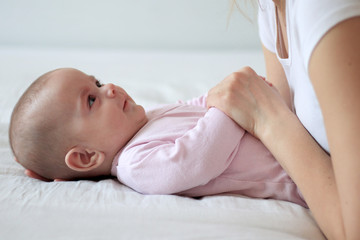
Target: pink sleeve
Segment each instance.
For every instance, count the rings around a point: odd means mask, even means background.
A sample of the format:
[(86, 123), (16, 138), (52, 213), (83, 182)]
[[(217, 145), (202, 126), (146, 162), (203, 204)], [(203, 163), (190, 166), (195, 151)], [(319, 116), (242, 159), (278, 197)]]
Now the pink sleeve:
[(131, 159), (131, 161), (122, 161), (125, 166), (118, 165), (118, 177), (120, 181), (137, 191), (146, 194), (172, 194), (205, 184), (225, 171), (231, 162), (236, 153), (241, 139), (245, 131), (218, 109), (212, 108), (198, 122), (196, 126), (177, 139), (173, 142), (151, 142), (135, 146), (127, 151), (126, 159)]
[(180, 100), (176, 103), (180, 103), (190, 105), (200, 106), (206, 108), (207, 106), (206, 107), (206, 102), (207, 94), (196, 98), (195, 98), (185, 101)]

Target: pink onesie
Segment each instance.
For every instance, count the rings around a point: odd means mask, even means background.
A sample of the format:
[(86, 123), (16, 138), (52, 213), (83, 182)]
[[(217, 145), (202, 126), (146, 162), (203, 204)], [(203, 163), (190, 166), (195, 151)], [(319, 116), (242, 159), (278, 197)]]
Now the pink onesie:
[(174, 194), (195, 197), (226, 193), (239, 194), (255, 198), (269, 198), (293, 202), (305, 207), (307, 207), (297, 187), (262, 143), (244, 130), (222, 112), (215, 108), (205, 109), (206, 99), (205, 96), (187, 102), (163, 106), (147, 111), (148, 122), (128, 143), (116, 156), (113, 162), (112, 173), (122, 183), (143, 194)]

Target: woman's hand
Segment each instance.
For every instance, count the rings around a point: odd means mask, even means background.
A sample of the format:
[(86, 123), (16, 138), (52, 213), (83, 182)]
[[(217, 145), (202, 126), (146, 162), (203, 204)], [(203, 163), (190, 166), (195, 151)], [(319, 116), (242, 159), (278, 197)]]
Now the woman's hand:
[(41, 176), (34, 172), (28, 169), (27, 168), (24, 172), (28, 177), (36, 179), (47, 182), (53, 181), (51, 180), (50, 180)]
[(33, 170), (26, 169), (24, 173), (29, 177), (43, 181), (48, 182), (54, 181), (55, 182), (65, 181), (67, 180), (61, 179), (57, 179), (51, 180), (43, 177), (32, 171)]
[(266, 82), (264, 78), (257, 75), (255, 71), (249, 67), (245, 67), (231, 74), (209, 91), (207, 99), (207, 107), (215, 107), (221, 110), (230, 117), (251, 134), (261, 139), (261, 135), (270, 124), (276, 122), (280, 112), (289, 112), (290, 110), (275, 88), (271, 84)]
[[(62, 181), (66, 181), (61, 179), (56, 179), (52, 180), (45, 178), (40, 175), (39, 175), (33, 171), (28, 169), (25, 169), (24, 174), (31, 178), (32, 178), (43, 181), (47, 182), (56, 181), (54, 182)], [(19, 163), (18, 159), (15, 156), (15, 161)]]

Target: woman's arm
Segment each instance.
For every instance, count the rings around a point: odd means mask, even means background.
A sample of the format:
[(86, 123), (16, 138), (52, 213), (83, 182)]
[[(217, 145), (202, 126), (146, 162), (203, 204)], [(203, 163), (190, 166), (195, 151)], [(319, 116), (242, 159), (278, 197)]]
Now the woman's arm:
[(306, 130), (296, 116), (292, 113), (283, 112), (279, 114), (269, 126), (264, 131), (260, 138), (297, 185), (301, 191), (316, 221), (328, 239), (344, 239), (344, 232), (339, 199), (333, 170), (330, 157), (326, 154)]
[[(290, 116), (282, 118), (286, 122), (279, 123), (274, 126), (281, 129), (275, 130), (279, 136), (275, 136), (273, 132), (262, 137), (266, 144), (274, 154), (280, 163), (286, 170), (297, 184), (301, 190), (315, 217), (320, 226), (328, 236), (343, 236), (342, 223), (339, 200), (330, 158), (317, 144), (304, 128), (295, 115), (287, 113)], [(289, 107), (292, 106), (291, 94), (285, 74), (282, 67), (275, 54), (263, 47), (266, 64), (267, 78), (278, 90), (287, 103)], [(291, 129), (290, 133), (286, 133), (286, 129)], [(331, 234), (336, 228), (339, 231)], [(330, 201), (326, 200), (331, 197)], [(277, 139), (280, 141), (273, 141)]]
[(277, 58), (276, 54), (268, 50), (266, 47), (262, 46), (264, 56), (266, 64), (266, 80), (273, 84), (280, 94), (289, 108), (292, 109), (293, 104), (292, 103), (293, 99), (292, 99), (290, 90), (286, 77), (284, 70), (281, 64), (277, 59)]
[(326, 34), (315, 49), (309, 63), (309, 73), (322, 110), (331, 153), (331, 158), (335, 174), (336, 183), (340, 198), (342, 216), (347, 239), (358, 239), (360, 235), (360, 122), (360, 17), (356, 17), (345, 21), (337, 25)]
[(208, 93), (208, 106), (216, 106), (222, 110), (248, 131), (259, 138), (267, 147), (299, 187), (320, 227), (329, 239), (343, 239), (344, 234), (342, 217), (338, 192), (330, 158), (315, 141), (306, 130), (296, 116), (288, 107), (287, 103), (281, 98), (287, 96), (286, 89), (281, 87), (284, 80), (279, 78), (284, 74), (282, 68), (275, 55), (265, 51), (266, 64), (273, 67), (267, 67), (268, 80), (275, 86), (280, 88), (279, 93), (270, 87), (250, 68), (244, 68), (238, 72), (230, 75)]

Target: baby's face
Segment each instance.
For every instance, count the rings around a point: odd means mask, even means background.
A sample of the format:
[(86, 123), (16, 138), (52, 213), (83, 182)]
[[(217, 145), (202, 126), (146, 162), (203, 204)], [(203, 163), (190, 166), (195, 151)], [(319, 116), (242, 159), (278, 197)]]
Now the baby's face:
[(52, 100), (52, 104), (56, 104), (60, 105), (61, 113), (67, 114), (66, 129), (79, 141), (79, 145), (104, 152), (106, 157), (113, 157), (133, 136), (147, 121), (143, 107), (136, 104), (132, 98), (121, 87), (111, 84), (107, 84), (103, 85), (92, 76), (87, 75), (75, 69), (61, 69), (53, 73), (48, 85), (51, 90)]

